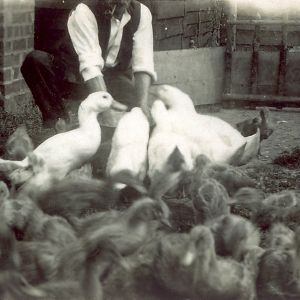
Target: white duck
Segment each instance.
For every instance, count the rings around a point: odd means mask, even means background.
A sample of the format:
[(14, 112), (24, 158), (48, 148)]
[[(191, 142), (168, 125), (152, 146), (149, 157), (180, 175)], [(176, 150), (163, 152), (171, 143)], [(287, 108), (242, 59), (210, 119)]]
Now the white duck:
[(147, 150), (150, 126), (146, 116), (139, 107), (135, 107), (121, 118), (115, 131), (112, 140), (112, 148), (108, 160), (106, 170), (106, 174), (111, 177), (125, 170), (130, 172), (133, 177), (142, 183), (147, 173)]
[(194, 158), (200, 154), (204, 154), (214, 162), (220, 162), (242, 164), (246, 163), (258, 153), (260, 138), (260, 134), (259, 129), (255, 135), (247, 137), (243, 137), (238, 130), (225, 121), (213, 116), (198, 114), (195, 109), (191, 98), (186, 94), (177, 88), (167, 85), (162, 85), (157, 90), (156, 95), (168, 108), (173, 128), (173, 132), (186, 137), (190, 142), (196, 144), (192, 149), (192, 154)]
[[(49, 173), (58, 179), (63, 177), (71, 171), (80, 167), (94, 155), (100, 145), (101, 139), (101, 131), (100, 126), (97, 120), (97, 115), (115, 105), (118, 109), (122, 109), (118, 103), (115, 104), (113, 99), (109, 93), (101, 91), (90, 94), (80, 105), (78, 111), (79, 127), (70, 131), (57, 134), (51, 137), (38, 146), (33, 152), (35, 154), (39, 157), (44, 160)], [(17, 167), (26, 168), (29, 164), (27, 156), (23, 161), (10, 161), (0, 160), (0, 164), (7, 164)]]
[(153, 119), (155, 123), (155, 126), (150, 137), (148, 148), (148, 163), (149, 161), (148, 175), (151, 180), (155, 177), (157, 173), (163, 173), (166, 166), (168, 160), (170, 156), (174, 151), (177, 148), (182, 155), (185, 163), (185, 168), (190, 171), (193, 167), (192, 150), (192, 145), (187, 138), (181, 134), (178, 134), (173, 130), (171, 117), (170, 112), (162, 101), (156, 100), (153, 104), (151, 110), (151, 114)]

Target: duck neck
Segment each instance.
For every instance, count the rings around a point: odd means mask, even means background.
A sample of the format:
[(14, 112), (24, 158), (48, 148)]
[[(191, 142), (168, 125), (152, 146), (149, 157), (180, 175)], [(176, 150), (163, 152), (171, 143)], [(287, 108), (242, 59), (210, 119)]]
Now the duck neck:
[(102, 300), (103, 298), (103, 292), (102, 285), (100, 281), (101, 276), (106, 272), (110, 265), (110, 263), (106, 261), (101, 261), (103, 262), (93, 262), (87, 263), (85, 269), (82, 281), (82, 288), (84, 295), (84, 299), (87, 300)]
[(92, 111), (85, 106), (83, 102), (79, 107), (78, 111), (78, 115), (79, 127), (87, 127), (87, 128), (92, 126), (93, 127), (96, 125), (94, 124), (99, 124), (97, 118), (97, 114), (98, 116), (99, 112)]

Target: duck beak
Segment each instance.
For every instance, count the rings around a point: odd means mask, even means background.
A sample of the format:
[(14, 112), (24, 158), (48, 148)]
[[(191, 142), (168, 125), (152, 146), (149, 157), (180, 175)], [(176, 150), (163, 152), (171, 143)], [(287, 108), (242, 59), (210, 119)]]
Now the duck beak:
[(122, 112), (123, 111), (127, 111), (128, 107), (125, 105), (115, 100), (112, 100), (111, 109), (115, 109), (114, 110)]
[(164, 218), (160, 220), (160, 223), (167, 227), (168, 229), (172, 229), (173, 231), (173, 228), (171, 224), (169, 219), (165, 218)]

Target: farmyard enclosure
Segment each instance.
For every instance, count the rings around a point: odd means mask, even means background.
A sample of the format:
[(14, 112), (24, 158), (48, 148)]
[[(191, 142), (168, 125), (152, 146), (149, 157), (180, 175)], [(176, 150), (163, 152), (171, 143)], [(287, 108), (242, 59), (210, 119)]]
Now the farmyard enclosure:
[[(74, 138), (70, 132), (82, 127), (78, 119), (80, 103), (86, 101), (77, 94), (64, 99), (70, 118), (69, 122), (59, 121), (52, 127), (43, 127), (40, 113), (19, 71), (24, 56), (33, 48), (50, 51), (65, 32), (65, 24), (71, 8), (81, 1), (29, 0), (4, 0), (2, 10), (1, 61), (0, 156), (0, 220), (0, 299), (81, 299), (85, 300), (104, 299), (210, 299), (263, 300), (300, 298), (299, 258), (300, 214), (300, 79), (299, 75), (300, 5), (296, 0), (283, 3), (275, 1), (233, 1), (205, 0), (139, 1), (148, 6), (153, 16), (154, 56), (158, 79), (148, 99), (152, 115), (149, 123), (139, 109), (133, 109), (119, 124), (112, 147), (116, 156), (108, 156), (107, 144), (102, 142), (97, 152), (87, 160), (78, 152), (89, 132), (82, 131)], [(248, 160), (242, 163), (248, 145), (256, 149)], [(179, 88), (172, 94), (163, 94), (165, 84)], [(93, 101), (107, 100), (107, 95), (99, 92)], [(229, 146), (236, 142), (235, 151), (228, 156)], [(132, 175), (140, 159), (139, 175)], [(118, 156), (123, 150), (125, 159), (118, 160)], [(108, 160), (110, 164), (107, 170), (102, 164)], [(108, 177), (115, 167), (119, 172)], [(22, 134), (13, 134), (18, 127)], [(18, 163), (26, 156), (27, 163)], [(191, 160), (193, 167), (187, 168)], [(95, 142), (95, 136), (89, 142)]]

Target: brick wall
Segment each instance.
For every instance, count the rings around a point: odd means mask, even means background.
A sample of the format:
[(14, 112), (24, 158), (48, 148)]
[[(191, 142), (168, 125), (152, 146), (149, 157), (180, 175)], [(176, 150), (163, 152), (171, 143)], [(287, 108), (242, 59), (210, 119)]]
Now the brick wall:
[(0, 88), (6, 112), (21, 113), (25, 105), (32, 102), (32, 96), (20, 72), (20, 67), (25, 56), (28, 53), (33, 49), (34, 43), (34, 10), (35, 0), (0, 0)]

